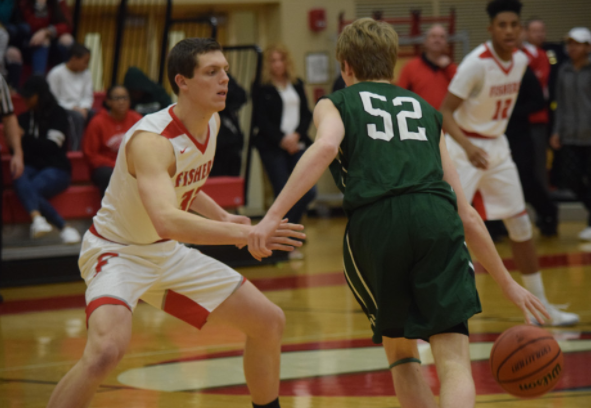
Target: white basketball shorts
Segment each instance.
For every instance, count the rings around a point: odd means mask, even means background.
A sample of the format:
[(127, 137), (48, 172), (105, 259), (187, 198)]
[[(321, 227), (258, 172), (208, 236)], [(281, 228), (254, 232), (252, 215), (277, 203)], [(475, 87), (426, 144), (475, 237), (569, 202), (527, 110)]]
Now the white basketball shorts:
[(463, 190), (468, 201), (472, 203), (484, 220), (500, 220), (508, 218), (524, 213), (526, 209), (521, 184), (516, 166), (512, 159), (508, 141), (505, 135), (495, 138), (486, 139), (480, 138), (470, 138), (471, 142), (487, 152), (489, 165), (487, 170), (478, 169), (471, 164), (463, 148), (450, 136), (446, 134), (446, 142), (448, 150), (457, 170)]
[(244, 277), (226, 265), (193, 249), (172, 240), (148, 245), (125, 245), (112, 242), (99, 237), (88, 231), (84, 236), (79, 263), (81, 274), (87, 285), (86, 296), (86, 307), (87, 323), (92, 312), (102, 305), (108, 304), (123, 305), (133, 312), (139, 299), (180, 319), (200, 329), (206, 322), (209, 314), (245, 282)]

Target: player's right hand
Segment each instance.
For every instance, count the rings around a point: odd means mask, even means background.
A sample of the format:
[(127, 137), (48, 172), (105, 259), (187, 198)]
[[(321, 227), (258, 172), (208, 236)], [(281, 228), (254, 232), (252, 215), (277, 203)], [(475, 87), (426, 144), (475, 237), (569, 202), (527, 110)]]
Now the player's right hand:
[(275, 220), (264, 216), (262, 221), (251, 229), (248, 235), (248, 250), (254, 258), (260, 261), (264, 258), (271, 256), (273, 250), (291, 251), (296, 247), (300, 247), (302, 244), (301, 240), (305, 239), (305, 234), (301, 232), (304, 228), (303, 225), (289, 223), (287, 219), (279, 220)]
[(527, 324), (532, 324), (529, 313), (531, 313), (540, 324), (544, 324), (544, 319), (540, 318), (543, 316), (550, 320), (550, 316), (542, 302), (539, 299), (524, 288), (515, 281), (511, 279), (504, 287), (501, 287), (505, 296), (518, 307), (520, 308), (524, 315)]
[(468, 144), (470, 145), (466, 147), (466, 154), (472, 165), (478, 168), (483, 169), (488, 169), (488, 154), (484, 150), (479, 147), (472, 144)]

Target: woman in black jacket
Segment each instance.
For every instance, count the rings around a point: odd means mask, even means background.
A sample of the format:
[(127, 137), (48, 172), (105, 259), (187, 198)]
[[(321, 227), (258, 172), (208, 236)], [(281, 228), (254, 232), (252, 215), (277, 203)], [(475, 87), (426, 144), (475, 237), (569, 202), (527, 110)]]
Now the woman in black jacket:
[[(295, 77), (292, 60), (289, 52), (283, 45), (276, 45), (266, 48), (264, 55), (264, 63), (262, 75), (262, 84), (253, 91), (253, 101), (257, 131), (254, 143), (259, 151), (263, 164), (272, 185), (276, 198), (286, 183), (296, 164), (305, 150), (312, 143), (307, 133), (312, 117), (305, 93), (303, 81)], [(286, 215), (290, 222), (299, 223), (309, 204), (315, 197), (316, 191), (314, 186)]]
[(80, 242), (80, 235), (74, 228), (67, 226), (64, 220), (47, 200), (67, 189), (71, 180), (71, 168), (70, 163), (66, 155), (69, 124), (66, 111), (60, 107), (51, 92), (45, 79), (40, 76), (32, 76), (24, 85), (20, 92), (29, 110), (18, 116), (19, 125), (24, 132), (21, 141), (24, 159), (25, 169), (21, 176), (15, 179), (13, 183), (15, 191), (21, 202), (32, 218), (31, 231), (31, 237), (36, 238), (44, 235), (51, 231), (51, 224), (58, 228), (63, 242), (69, 244)]

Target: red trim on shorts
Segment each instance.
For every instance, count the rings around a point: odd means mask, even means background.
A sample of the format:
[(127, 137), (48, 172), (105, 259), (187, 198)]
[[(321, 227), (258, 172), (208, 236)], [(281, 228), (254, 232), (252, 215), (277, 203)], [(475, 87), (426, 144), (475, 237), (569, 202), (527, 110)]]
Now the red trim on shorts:
[[(129, 244), (124, 244), (110, 240), (101, 235), (96, 229), (93, 223), (88, 230), (94, 235), (99, 238), (104, 240), (110, 242), (120, 245), (127, 245)], [(170, 241), (170, 239), (164, 239), (157, 241), (150, 244), (146, 244), (148, 245), (165, 242)]]
[(471, 132), (460, 128), (461, 131), (468, 137), (482, 139), (496, 139), (496, 137), (492, 136), (486, 136), (475, 132)]
[(120, 305), (124, 306), (131, 311), (132, 311), (129, 305), (123, 301), (119, 299), (106, 296), (105, 297), (101, 297), (94, 300), (89, 303), (86, 307), (86, 326), (88, 330), (88, 322), (91, 315), (95, 310), (101, 306), (106, 305)]
[(166, 293), (165, 301), (162, 309), (171, 315), (199, 329), (201, 329), (206, 322), (210, 312), (200, 305), (186, 296), (169, 289)]
[(483, 220), (487, 220), (486, 208), (485, 207), (482, 195), (480, 191), (476, 191), (472, 202), (473, 206), (479, 214)]

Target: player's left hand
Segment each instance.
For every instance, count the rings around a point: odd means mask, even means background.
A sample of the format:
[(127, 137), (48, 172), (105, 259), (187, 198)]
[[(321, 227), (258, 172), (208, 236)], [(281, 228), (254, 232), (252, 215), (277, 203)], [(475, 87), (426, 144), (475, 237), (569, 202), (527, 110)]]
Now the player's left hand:
[(519, 307), (525, 316), (525, 320), (527, 324), (532, 324), (529, 314), (530, 312), (539, 323), (543, 324), (545, 320), (540, 317), (543, 316), (548, 320), (550, 320), (550, 316), (542, 302), (535, 296), (512, 279), (503, 287), (501, 287), (505, 296), (517, 306)]
[(287, 219), (279, 220), (265, 217), (261, 222), (252, 228), (248, 236), (248, 247), (249, 251), (254, 258), (260, 261), (264, 258), (271, 256), (273, 250), (293, 251), (294, 247), (298, 247), (303, 244), (296, 239), (304, 240), (306, 235), (299, 231), (303, 231), (303, 225), (289, 223)]

